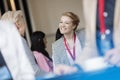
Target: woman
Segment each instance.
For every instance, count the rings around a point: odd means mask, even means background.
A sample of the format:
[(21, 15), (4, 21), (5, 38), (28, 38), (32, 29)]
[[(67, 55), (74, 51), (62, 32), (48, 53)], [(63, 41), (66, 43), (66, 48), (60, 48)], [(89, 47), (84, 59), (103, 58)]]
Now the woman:
[[(46, 75), (46, 72), (45, 72), (39, 68), (40, 67), (36, 64), (34, 56), (32, 53), (32, 52), (29, 47), (25, 39), (24, 38), (24, 37), (26, 26), (24, 18), (24, 16), (21, 10), (16, 10), (18, 11), (9, 11), (3, 14), (3, 17), (2, 15), (1, 20), (8, 21), (14, 24), (15, 24), (15, 26), (19, 32), (21, 36), (22, 41), (24, 48), (26, 54), (29, 60), (31, 65), (32, 65), (32, 67), (34, 70), (35, 76), (42, 76)], [(15, 37), (14, 39), (16, 39)]]
[(75, 61), (77, 61), (80, 57), (81, 59), (81, 52), (84, 45), (84, 30), (80, 31), (76, 31), (77, 27), (78, 26), (80, 21), (77, 15), (71, 12), (66, 12), (62, 14), (59, 25), (59, 29), (61, 34), (63, 34), (63, 36), (52, 44), (53, 58), (53, 60), (54, 68), (61, 64), (69, 65), (73, 65)]
[[(2, 41), (6, 43), (5, 44), (4, 48), (1, 48), (1, 52), (4, 53), (1, 55), (3, 55), (7, 65), (9, 69), (13, 79), (16, 80), (34, 80), (35, 76), (35, 73), (32, 67), (31, 62), (30, 60), (29, 62), (29, 57), (26, 55), (27, 53), (20, 35), (18, 32), (17, 27), (16, 29), (17, 25), (17, 24), (21, 23), (20, 26), (23, 27), (24, 25), (24, 20), (23, 16), (22, 11), (7, 11), (9, 12), (5, 12), (1, 18), (0, 23), (0, 29), (3, 34), (0, 35), (5, 36), (5, 41)], [(20, 29), (23, 30), (23, 29), (24, 28)], [(22, 33), (21, 34), (22, 36)]]
[(51, 72), (53, 68), (52, 61), (52, 60), (49, 55), (45, 48), (46, 48), (47, 41), (46, 40), (45, 33), (44, 33), (40, 31), (36, 31), (35, 33), (34, 31), (31, 37), (31, 50), (32, 50), (35, 57), (36, 61), (40, 68), (47, 72)]

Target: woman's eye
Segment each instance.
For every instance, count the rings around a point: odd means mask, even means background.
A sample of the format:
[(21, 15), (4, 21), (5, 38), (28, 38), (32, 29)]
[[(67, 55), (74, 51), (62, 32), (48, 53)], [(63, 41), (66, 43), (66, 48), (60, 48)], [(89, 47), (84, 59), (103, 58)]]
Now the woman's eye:
[(65, 23), (68, 24), (70, 23)]

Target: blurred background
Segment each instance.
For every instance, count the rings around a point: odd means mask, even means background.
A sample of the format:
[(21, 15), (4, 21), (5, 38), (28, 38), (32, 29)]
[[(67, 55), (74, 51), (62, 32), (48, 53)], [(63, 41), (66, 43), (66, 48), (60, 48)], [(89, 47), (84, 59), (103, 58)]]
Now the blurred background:
[(82, 7), (82, 0), (0, 0), (0, 4), (2, 15), (5, 11), (14, 10), (22, 10), (24, 14), (26, 22), (27, 27), (26, 32), (26, 38), (30, 47), (31, 43), (30, 42), (30, 37), (31, 33), (35, 31), (39, 31), (39, 30), (44, 32), (46, 33), (47, 41), (48, 42), (47, 45), (47, 50), (50, 54), (51, 56), (52, 52), (52, 44), (55, 40), (55, 33), (58, 27), (59, 21), (61, 14), (61, 13), (69, 11), (71, 11), (77, 14), (80, 18), (80, 23), (78, 29), (80, 29), (84, 27), (84, 23)]

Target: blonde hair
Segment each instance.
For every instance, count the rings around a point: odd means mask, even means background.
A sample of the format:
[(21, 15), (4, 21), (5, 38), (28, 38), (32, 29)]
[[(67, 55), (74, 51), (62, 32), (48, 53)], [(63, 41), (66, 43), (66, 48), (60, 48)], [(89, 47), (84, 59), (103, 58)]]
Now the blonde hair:
[(18, 11), (8, 11), (3, 14), (1, 18), (1, 20), (4, 20), (9, 21), (13, 23), (17, 23), (16, 22), (20, 24), (22, 24), (20, 23), (24, 21), (23, 14), (21, 10), (16, 10)]
[(25, 24), (25, 22), (22, 11), (20, 10), (16, 10), (18, 11), (8, 11), (3, 14), (1, 18), (1, 20), (6, 21), (8, 21), (13, 23), (17, 26), (16, 27), (21, 35), (22, 36), (24, 36), (26, 26), (22, 24)]
[(71, 18), (72, 19), (72, 23), (76, 26), (74, 30), (76, 30), (78, 25), (79, 25), (80, 21), (79, 17), (75, 14), (72, 12), (65, 12), (61, 15), (64, 16), (66, 16)]

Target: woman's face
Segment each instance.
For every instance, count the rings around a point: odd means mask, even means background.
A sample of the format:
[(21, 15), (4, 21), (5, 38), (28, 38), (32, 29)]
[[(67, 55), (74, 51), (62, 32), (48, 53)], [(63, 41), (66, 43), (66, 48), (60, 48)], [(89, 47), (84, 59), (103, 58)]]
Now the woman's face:
[(25, 30), (25, 26), (26, 26), (24, 21), (21, 25), (21, 26), (19, 30), (20, 34), (23, 36), (24, 36)]
[(24, 36), (26, 25), (24, 21), (23, 17), (21, 17), (18, 19), (22, 21), (19, 23), (17, 23), (17, 28), (18, 30), (22, 37), (23, 36)]
[(66, 16), (62, 16), (60, 20), (59, 27), (61, 34), (68, 34), (74, 31), (75, 25), (73, 25), (72, 20), (70, 17)]

